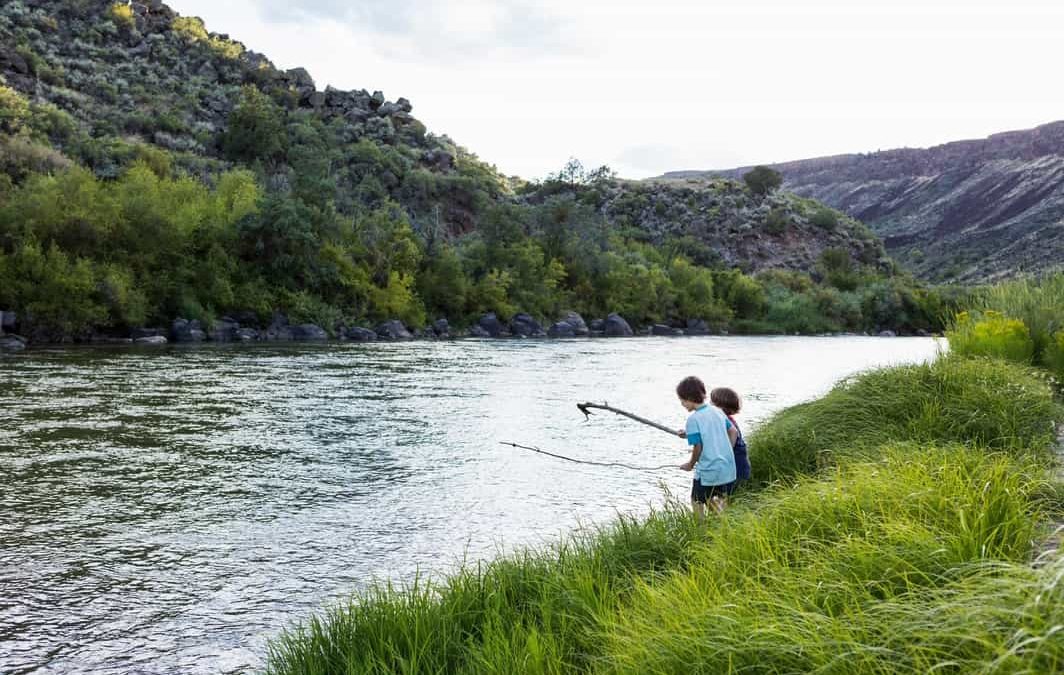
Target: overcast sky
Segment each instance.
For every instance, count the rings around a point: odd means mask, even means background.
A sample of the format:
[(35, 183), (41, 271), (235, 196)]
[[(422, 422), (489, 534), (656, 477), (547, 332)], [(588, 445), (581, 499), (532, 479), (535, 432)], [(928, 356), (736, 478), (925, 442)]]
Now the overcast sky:
[(905, 146), (921, 147), (1064, 119), (1064, 92), (1057, 75), (1064, 49), (1064, 2), (1052, 0), (552, 0), (168, 0), (177, 12), (204, 17), (210, 30), (231, 35), (283, 68), (306, 67), (321, 88), (382, 90), (388, 98), (409, 97), (416, 115), (434, 132), (447, 135), (507, 173), (535, 179), (559, 168), (571, 155), (590, 165), (608, 164), (625, 177), (640, 178), (671, 170), (720, 168)]

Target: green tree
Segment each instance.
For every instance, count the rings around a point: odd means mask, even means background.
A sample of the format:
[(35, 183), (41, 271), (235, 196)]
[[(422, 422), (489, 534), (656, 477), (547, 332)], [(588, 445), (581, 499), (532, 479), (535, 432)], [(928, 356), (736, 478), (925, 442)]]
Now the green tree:
[(287, 149), (287, 138), (284, 123), (284, 112), (269, 97), (254, 86), (248, 85), (241, 90), (240, 100), (229, 116), (227, 127), (222, 136), (222, 148), (225, 155), (232, 160), (250, 163), (261, 161), (268, 163), (277, 162), (283, 158)]
[(778, 171), (766, 166), (758, 166), (743, 175), (743, 179), (750, 191), (757, 195), (766, 195), (778, 189), (782, 184), (782, 176)]

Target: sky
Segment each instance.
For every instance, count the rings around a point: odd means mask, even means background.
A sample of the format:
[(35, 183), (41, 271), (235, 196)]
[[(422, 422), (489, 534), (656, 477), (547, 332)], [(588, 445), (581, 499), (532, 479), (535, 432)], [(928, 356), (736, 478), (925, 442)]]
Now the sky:
[(320, 88), (382, 90), (390, 101), (405, 96), (431, 132), (446, 135), (509, 175), (540, 179), (574, 157), (590, 167), (607, 164), (625, 178), (642, 178), (673, 170), (720, 169), (843, 153), (929, 146), (1064, 119), (1064, 92), (1055, 76), (1064, 43), (1064, 1), (1037, 0), (533, 0), (167, 0), (178, 13), (203, 17), (211, 31), (228, 34), (283, 68), (306, 67)]

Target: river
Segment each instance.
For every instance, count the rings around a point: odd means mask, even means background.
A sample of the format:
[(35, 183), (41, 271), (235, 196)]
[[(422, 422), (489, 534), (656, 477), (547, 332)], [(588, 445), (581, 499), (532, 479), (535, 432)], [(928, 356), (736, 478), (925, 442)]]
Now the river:
[(573, 464), (500, 445), (507, 440), (589, 460), (655, 465), (686, 460), (684, 441), (605, 413), (585, 421), (574, 405), (582, 400), (605, 402), (681, 428), (685, 415), (674, 394), (675, 383), (688, 374), (739, 390), (746, 404), (739, 421), (747, 431), (782, 407), (818, 396), (843, 377), (873, 366), (932, 359), (940, 346), (933, 338), (693, 337), (613, 340), (416, 342), (393, 344), (249, 345), (107, 349), (46, 348), (0, 358), (0, 673), (253, 673), (264, 665), (267, 641), (285, 628), (376, 580), (410, 581), (414, 574), (443, 574), (463, 560), (488, 559), (517, 547), (546, 545), (580, 526), (607, 522), (618, 512), (642, 512), (664, 500), (666, 489), (685, 497), (691, 475), (677, 469), (654, 474)]

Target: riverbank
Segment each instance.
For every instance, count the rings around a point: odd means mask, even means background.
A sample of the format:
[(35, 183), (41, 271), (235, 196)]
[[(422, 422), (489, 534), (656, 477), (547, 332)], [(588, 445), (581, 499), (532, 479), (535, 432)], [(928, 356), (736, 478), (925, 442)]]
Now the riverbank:
[(683, 504), (672, 504), (645, 519), (622, 518), (611, 527), (546, 550), (526, 552), (403, 589), (377, 588), (280, 637), (272, 646), (270, 673), (395, 672), (689, 672), (693, 670), (783, 672), (841, 669), (851, 672), (924, 672), (939, 665), (963, 672), (988, 668), (1050, 672), (1064, 666), (1064, 636), (1052, 628), (1064, 621), (1064, 592), (1059, 561), (1037, 569), (1030, 564), (1052, 521), (1064, 513), (1064, 491), (1052, 472), (1055, 428), (1064, 415), (1043, 372), (994, 360), (945, 357), (932, 364), (876, 370), (843, 383), (824, 398), (782, 411), (749, 439), (756, 479), (725, 514), (702, 531), (687, 515)]
[[(493, 313), (485, 314), (471, 327), (454, 329), (445, 318), (424, 329), (410, 328), (398, 320), (387, 321), (373, 327), (337, 325), (330, 332), (315, 324), (292, 324), (284, 314), (276, 314), (266, 327), (253, 318), (244, 318), (245, 323), (226, 316), (206, 326), (197, 320), (175, 319), (169, 328), (137, 328), (124, 333), (94, 334), (73, 344), (92, 345), (165, 345), (171, 342), (193, 344), (205, 342), (222, 343), (295, 342), (386, 342), (427, 340), (532, 338), (537, 339), (600, 338), (648, 336), (682, 337), (686, 336), (728, 335), (728, 331), (712, 328), (702, 320), (687, 321), (684, 328), (666, 324), (655, 324), (635, 330), (621, 315), (613, 314), (587, 322), (576, 312), (567, 312), (545, 329), (537, 320), (526, 314), (518, 314), (505, 323)], [(17, 333), (16, 313), (0, 311), (0, 351), (20, 351), (29, 346), (66, 345), (70, 342), (30, 341)], [(877, 337), (898, 337), (894, 331), (886, 330), (877, 333)], [(855, 333), (829, 333), (817, 335), (851, 336)], [(914, 335), (920, 337), (932, 336), (924, 331), (917, 331)], [(2, 328), (7, 323), (8, 333)]]

